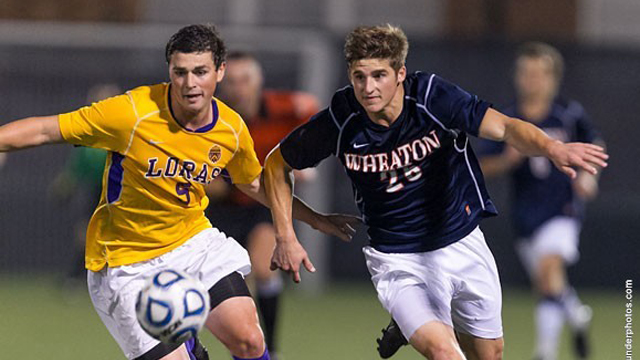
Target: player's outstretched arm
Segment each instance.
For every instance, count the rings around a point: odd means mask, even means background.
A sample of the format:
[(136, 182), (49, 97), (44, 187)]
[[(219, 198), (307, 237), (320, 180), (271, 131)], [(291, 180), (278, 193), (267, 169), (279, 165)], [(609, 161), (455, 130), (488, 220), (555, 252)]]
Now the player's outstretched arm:
[(299, 242), (294, 231), (292, 219), (293, 201), (293, 170), (284, 160), (278, 146), (267, 157), (265, 161), (264, 174), (265, 191), (270, 205), (276, 237), (276, 245), (271, 262), (271, 270), (279, 269), (291, 273), (294, 281), (299, 283), (300, 279), (299, 271), (301, 262), (309, 272), (315, 272), (315, 269), (306, 252)]
[(14, 121), (0, 127), (0, 152), (5, 152), (27, 148), (52, 143), (58, 143), (64, 141), (58, 123), (58, 115), (53, 116), (33, 117)]
[[(313, 228), (329, 235), (335, 236), (345, 241), (350, 241), (355, 234), (355, 230), (354, 226), (362, 222), (360, 218), (352, 215), (338, 214), (323, 214), (318, 212), (313, 209), (303, 201), (294, 195), (292, 201), (292, 214), (295, 219), (305, 222)], [(264, 179), (264, 170), (260, 176), (248, 184), (235, 184), (240, 190), (265, 206), (270, 207), (265, 190)]]
[(597, 145), (584, 143), (565, 143), (552, 139), (537, 127), (524, 121), (510, 117), (490, 108), (485, 115), (480, 126), (479, 133), (480, 137), (496, 141), (503, 141), (512, 146), (522, 153), (528, 156), (544, 156), (550, 159), (557, 168), (572, 178), (575, 178), (577, 173), (574, 167), (580, 168), (592, 174), (596, 174), (598, 167), (606, 167), (608, 156), (602, 147)]

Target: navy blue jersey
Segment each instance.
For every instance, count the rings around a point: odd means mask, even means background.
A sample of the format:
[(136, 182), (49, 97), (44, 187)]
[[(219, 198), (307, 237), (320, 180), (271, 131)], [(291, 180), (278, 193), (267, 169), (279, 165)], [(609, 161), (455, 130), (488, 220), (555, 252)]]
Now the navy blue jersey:
[(401, 115), (388, 127), (373, 123), (355, 97), (353, 88), (349, 86), (336, 92), (329, 107), (316, 115), (307, 123), (297, 128), (282, 141), (280, 147), (284, 159), (292, 168), (301, 169), (317, 165), (322, 160), (331, 155), (338, 157), (352, 182), (355, 200), (367, 226), (371, 246), (380, 251), (401, 253), (429, 251), (441, 248), (462, 238), (472, 231), (483, 217), (496, 215), (497, 211), (489, 198), (477, 160), (468, 142), (467, 133), (477, 136), (480, 124), (490, 105), (440, 77), (421, 73), (415, 73), (408, 76), (404, 82), (405, 97)]
[[(512, 171), (512, 203), (514, 227), (518, 236), (528, 237), (541, 225), (548, 220), (557, 216), (567, 216), (581, 218), (583, 211), (583, 203), (574, 196), (571, 179), (555, 167), (547, 158), (542, 157), (527, 158)], [(563, 142), (581, 142), (592, 143), (598, 138), (598, 134), (592, 126), (582, 106), (575, 101), (566, 101), (558, 98), (552, 105), (549, 115), (543, 121), (533, 124), (539, 127), (549, 136)], [(505, 144), (484, 139), (480, 144), (480, 155), (496, 155), (503, 152)], [(525, 120), (515, 104), (503, 111), (507, 115)]]

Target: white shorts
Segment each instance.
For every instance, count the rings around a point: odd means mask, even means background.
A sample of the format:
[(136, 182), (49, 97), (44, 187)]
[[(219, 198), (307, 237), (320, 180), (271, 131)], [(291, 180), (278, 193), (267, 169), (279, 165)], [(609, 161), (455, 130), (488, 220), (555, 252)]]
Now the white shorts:
[(516, 249), (523, 264), (530, 276), (536, 273), (538, 263), (543, 256), (552, 255), (560, 255), (568, 265), (577, 262), (579, 255), (578, 247), (579, 243), (580, 223), (577, 219), (571, 217), (559, 216), (549, 220), (536, 229), (530, 238), (522, 239), (517, 242)]
[(384, 307), (396, 321), (405, 337), (409, 339), (420, 326), (432, 321), (438, 321), (453, 327), (457, 331), (481, 338), (493, 339), (502, 337), (501, 306), (502, 302), (499, 278), (495, 261), (485, 241), (482, 231), (478, 228), (459, 241), (440, 249), (419, 253), (382, 253), (368, 246), (363, 249), (369, 271), (380, 301)]
[(227, 238), (225, 234), (214, 228), (210, 228), (199, 233), (177, 248), (156, 258), (133, 264), (110, 268), (106, 267), (98, 272), (88, 271), (88, 283), (89, 293), (96, 311), (128, 359), (135, 359), (155, 347), (159, 342), (145, 333), (136, 320), (135, 306), (136, 298), (146, 279), (161, 269), (171, 268), (183, 270), (198, 279), (209, 289), (222, 278), (236, 271), (246, 276), (250, 271), (250, 263), (247, 251), (232, 238)]

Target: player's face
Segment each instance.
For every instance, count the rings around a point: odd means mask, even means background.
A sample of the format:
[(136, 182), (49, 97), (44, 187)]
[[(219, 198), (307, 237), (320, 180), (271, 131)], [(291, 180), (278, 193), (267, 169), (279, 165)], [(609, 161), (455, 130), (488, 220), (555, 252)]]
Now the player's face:
[(391, 66), (389, 59), (364, 59), (353, 62), (349, 68), (349, 77), (354, 89), (356, 98), (369, 114), (375, 114), (383, 112), (391, 104), (400, 106), (403, 100), (401, 94), (402, 83), (406, 76), (406, 69), (404, 66), (396, 72)]
[(172, 97), (176, 104), (184, 111), (188, 113), (199, 113), (208, 109), (218, 82), (220, 82), (224, 76), (224, 63), (216, 70), (211, 52), (193, 53), (185, 53), (177, 52), (171, 55), (169, 65), (169, 73), (172, 86)]
[(517, 60), (516, 66), (515, 83), (516, 89), (520, 98), (542, 98), (546, 100), (550, 100), (556, 95), (558, 83), (554, 73), (553, 62), (549, 57), (522, 57)]
[(247, 58), (245, 59), (237, 59), (227, 61), (224, 81), (221, 85), (221, 96), (227, 104), (237, 111), (244, 117), (249, 117), (254, 115), (252, 110), (259, 108), (260, 96), (263, 83), (263, 77), (261, 69), (258, 63), (252, 59)]

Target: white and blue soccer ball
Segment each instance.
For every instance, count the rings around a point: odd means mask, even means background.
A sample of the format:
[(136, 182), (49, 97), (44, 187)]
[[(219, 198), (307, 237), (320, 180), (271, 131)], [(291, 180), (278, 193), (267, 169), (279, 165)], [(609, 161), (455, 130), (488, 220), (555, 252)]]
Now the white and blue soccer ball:
[(150, 277), (138, 296), (136, 306), (137, 319), (142, 328), (151, 336), (165, 343), (174, 344), (179, 344), (196, 335), (203, 326), (209, 313), (209, 295), (202, 283), (184, 272), (167, 268)]

